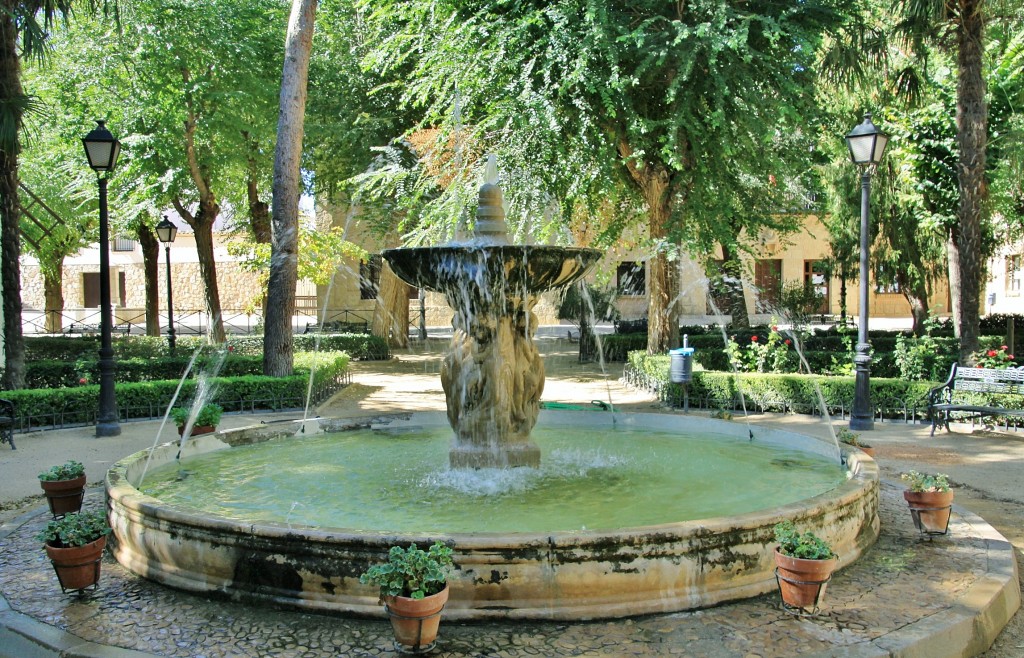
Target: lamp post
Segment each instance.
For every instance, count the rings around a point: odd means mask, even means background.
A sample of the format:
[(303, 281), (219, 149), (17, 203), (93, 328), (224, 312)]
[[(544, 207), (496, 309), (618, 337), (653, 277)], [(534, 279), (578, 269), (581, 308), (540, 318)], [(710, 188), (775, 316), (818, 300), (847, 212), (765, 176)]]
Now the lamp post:
[(419, 306), (419, 312), (420, 316), (419, 321), (419, 337), (422, 341), (427, 339), (426, 318), (426, 310), (425, 306), (426, 292), (424, 288), (420, 288), (418, 292)]
[(118, 420), (114, 383), (115, 362), (111, 339), (112, 327), (112, 318), (108, 242), (107, 176), (116, 165), (122, 144), (105, 128), (104, 121), (97, 121), (98, 125), (82, 140), (89, 165), (97, 173), (99, 190), (100, 232), (99, 241), (100, 259), (101, 346), (99, 352), (100, 392), (96, 431), (96, 437), (118, 436), (121, 432)]
[(167, 284), (168, 343), (170, 356), (174, 356), (176, 345), (176, 336), (174, 327), (172, 293), (172, 282), (170, 252), (170, 245), (174, 242), (178, 228), (164, 215), (162, 221), (158, 223), (155, 229), (159, 240), (165, 245), (167, 275), (166, 273)]
[(854, 361), (856, 377), (854, 402), (849, 426), (851, 430), (873, 430), (873, 411), (870, 398), (870, 345), (868, 341), (869, 259), (870, 230), (869, 219), (870, 178), (883, 154), (889, 138), (872, 123), (870, 113), (865, 113), (863, 122), (855, 127), (845, 137), (852, 159), (861, 171), (860, 277), (858, 340)]

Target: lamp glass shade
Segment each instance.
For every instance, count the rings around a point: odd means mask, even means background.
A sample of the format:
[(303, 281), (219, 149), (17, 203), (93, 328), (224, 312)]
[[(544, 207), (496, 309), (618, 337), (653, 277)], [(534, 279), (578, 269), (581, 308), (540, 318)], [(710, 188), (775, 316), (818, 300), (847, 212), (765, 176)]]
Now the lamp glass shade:
[(82, 140), (90, 167), (98, 172), (110, 172), (115, 167), (120, 153), (121, 143), (106, 128), (103, 121), (97, 121), (98, 125)]
[(845, 136), (852, 160), (855, 164), (862, 165), (876, 164), (881, 160), (888, 142), (888, 135), (884, 134), (872, 123), (870, 112), (864, 116), (864, 121), (853, 129), (850, 133)]
[(163, 243), (173, 243), (175, 239), (178, 230), (176, 226), (165, 217), (162, 221), (158, 223), (155, 229), (159, 241)]

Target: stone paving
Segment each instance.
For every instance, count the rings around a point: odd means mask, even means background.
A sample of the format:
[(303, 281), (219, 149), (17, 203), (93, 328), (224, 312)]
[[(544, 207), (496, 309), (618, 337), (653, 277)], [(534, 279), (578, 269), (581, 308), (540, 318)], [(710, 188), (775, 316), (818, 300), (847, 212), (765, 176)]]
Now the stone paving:
[[(929, 658), (982, 653), (1016, 609), (1020, 597), (1012, 546), (980, 517), (956, 507), (949, 536), (926, 542), (916, 533), (897, 484), (883, 483), (881, 493), (881, 534), (878, 542), (856, 563), (835, 574), (818, 616), (797, 618), (782, 611), (776, 593), (707, 610), (596, 622), (443, 623), (434, 656), (516, 657), (521, 656), (918, 656)], [(239, 604), (172, 590), (130, 574), (107, 556), (99, 589), (83, 596), (61, 594), (55, 575), (34, 537), (48, 517), (41, 506), (0, 526), (0, 656), (81, 656), (117, 658), (152, 656), (397, 656), (383, 611), (379, 619), (355, 619)], [(437, 377), (437, 349), (412, 350), (389, 363), (353, 363), (356, 384), (319, 411), (325, 415), (405, 410), (444, 409)], [(1016, 495), (1023, 451), (1015, 437), (939, 437), (926, 441), (927, 428), (886, 423), (871, 436), (888, 451), (883, 462), (902, 466), (913, 450), (935, 451), (942, 444), (958, 458), (949, 471), (975, 483), (990, 483), (1003, 497)], [(544, 400), (588, 404), (591, 399), (612, 399), (620, 410), (653, 411), (650, 396), (623, 388), (612, 374), (575, 361), (574, 346), (552, 345), (544, 351), (549, 374)], [(87, 450), (97, 465), (153, 444), (154, 423), (126, 424), (119, 449), (91, 437), (91, 428), (82, 428), (82, 444), (72, 442), (73, 429), (26, 438), (24, 449), (0, 459), (0, 477), (8, 481), (28, 468), (33, 476), (41, 469), (26, 464), (36, 450), (39, 459), (52, 464), (55, 449), (63, 456)], [(814, 434), (823, 431), (813, 419), (802, 417), (750, 418)], [(30, 482), (2, 502), (28, 495), (38, 484)], [(91, 489), (87, 505), (100, 506), (102, 493)]]
[[(1016, 581), (1009, 547), (978, 517), (962, 510), (952, 518), (950, 536), (924, 541), (914, 528), (898, 487), (883, 484), (881, 502), (882, 536), (863, 558), (837, 574), (829, 585), (820, 614), (800, 619), (782, 611), (776, 594), (706, 610), (591, 623), (539, 622), (443, 623), (434, 656), (722, 656), (851, 656), (888, 655), (921, 639), (914, 626), (932, 619), (945, 630), (965, 621), (984, 598), (1001, 595), (983, 587), (994, 570)], [(9, 524), (0, 542), (0, 590), (13, 611), (93, 643), (127, 648), (153, 655), (201, 658), (268, 656), (314, 658), (324, 656), (396, 656), (383, 612), (380, 620), (364, 620), (252, 606), (175, 591), (134, 576), (106, 555), (99, 589), (84, 595), (61, 594), (56, 577), (34, 537), (49, 515), (41, 508)], [(926, 651), (906, 655), (960, 655)], [(94, 494), (87, 505), (99, 506), (102, 500)], [(977, 645), (963, 655), (973, 655), (986, 647)], [(104, 655), (102, 646), (82, 655)]]

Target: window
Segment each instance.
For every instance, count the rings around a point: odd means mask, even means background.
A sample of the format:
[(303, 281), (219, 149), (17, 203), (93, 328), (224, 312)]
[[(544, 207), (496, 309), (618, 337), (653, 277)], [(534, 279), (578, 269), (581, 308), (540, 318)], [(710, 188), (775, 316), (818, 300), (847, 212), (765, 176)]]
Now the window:
[(379, 290), (380, 274), (382, 263), (382, 259), (380, 255), (371, 255), (369, 261), (361, 261), (359, 273), (360, 277), (359, 283), (360, 287), (360, 299), (365, 300), (376, 300)]
[(645, 267), (645, 263), (625, 261), (620, 264), (617, 269), (617, 291), (620, 296), (643, 296), (646, 294)]
[(757, 310), (761, 313), (771, 312), (778, 307), (781, 298), (782, 276), (782, 259), (757, 259), (755, 263), (754, 281), (757, 292)]
[(884, 265), (879, 265), (875, 267), (875, 285), (874, 290), (876, 294), (901, 294), (901, 289), (899, 283), (891, 272)]
[(1024, 280), (1024, 257), (1020, 254), (1006, 256), (1006, 276), (1005, 289), (1007, 295), (1020, 296), (1022, 289), (1022, 280)]
[(114, 239), (113, 244), (113, 251), (128, 252), (134, 251), (137, 243), (135, 240), (119, 237)]
[[(83, 308), (100, 308), (100, 272), (84, 272), (82, 276), (83, 298)], [(111, 289), (111, 305), (125, 307), (127, 294), (126, 275), (124, 271), (117, 271), (117, 278), (116, 289)]]
[(729, 295), (730, 290), (738, 283), (731, 279), (725, 268), (726, 260), (711, 260), (707, 267), (708, 285), (709, 289), (708, 296), (707, 313), (712, 314), (729, 314), (732, 302)]
[(99, 308), (100, 304), (100, 274), (97, 272), (86, 272), (82, 274), (83, 280), (83, 308)]
[(813, 289), (815, 293), (821, 296), (821, 303), (817, 309), (811, 312), (815, 313), (824, 314), (829, 312), (829, 281), (820, 261), (812, 260), (804, 260), (804, 284), (805, 288)]

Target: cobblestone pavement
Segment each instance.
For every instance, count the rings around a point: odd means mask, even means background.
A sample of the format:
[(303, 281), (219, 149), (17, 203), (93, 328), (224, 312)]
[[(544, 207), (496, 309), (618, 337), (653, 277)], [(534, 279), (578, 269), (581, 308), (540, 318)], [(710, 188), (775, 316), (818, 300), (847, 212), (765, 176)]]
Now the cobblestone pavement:
[[(887, 645), (898, 644), (900, 630), (923, 619), (954, 612), (964, 604), (963, 598), (989, 570), (990, 548), (985, 525), (974, 515), (954, 515), (950, 536), (925, 542), (916, 532), (898, 487), (883, 485), (881, 508), (882, 531), (879, 541), (856, 563), (838, 573), (829, 586), (819, 616), (798, 618), (782, 611), (776, 594), (700, 611), (587, 623), (543, 622), (443, 623), (434, 656), (704, 656), (887, 655)], [(14, 610), (91, 642), (128, 648), (160, 656), (215, 658), (237, 656), (319, 657), (324, 656), (395, 656), (389, 626), (382, 613), (381, 620), (360, 620), (245, 605), (171, 590), (133, 575), (106, 555), (100, 587), (94, 593), (61, 595), (56, 577), (34, 537), (49, 516), (41, 508), (12, 524), (0, 541), (0, 591)], [(90, 496), (89, 506), (100, 506), (100, 496)]]
[[(963, 509), (953, 516), (950, 536), (923, 542), (915, 531), (898, 486), (883, 483), (880, 514), (882, 523), (880, 540), (858, 562), (839, 572), (830, 584), (819, 616), (799, 619), (781, 611), (776, 594), (706, 610), (591, 623), (537, 622), (469, 623), (444, 622), (434, 656), (781, 656), (956, 655), (954, 639), (968, 640), (994, 618), (970, 618), (993, 595), (991, 574), (1013, 577), (1012, 550), (982, 519)], [(250, 606), (174, 591), (130, 574), (107, 556), (99, 590), (84, 596), (61, 595), (57, 581), (34, 536), (47, 520), (33, 475), (41, 470), (32, 459), (48, 465), (74, 456), (99, 468), (154, 442), (155, 423), (131, 423), (116, 443), (94, 439), (91, 428), (19, 436), (19, 450), (0, 456), (0, 479), (9, 484), (29, 471), (27, 481), (0, 498), (0, 613), (0, 656), (58, 655), (56, 651), (14, 652), (3, 633), (4, 624), (75, 655), (112, 658), (147, 655), (204, 657), (230, 656), (396, 656), (386, 618), (363, 620)], [(1024, 546), (1024, 489), (1018, 476), (1024, 460), (1024, 435), (951, 434), (928, 439), (926, 427), (884, 423), (870, 435), (884, 474), (891, 479), (907, 468), (947, 471), (958, 483), (957, 501), (983, 514), (1018, 546)], [(412, 349), (390, 362), (354, 362), (354, 384), (318, 411), (325, 416), (381, 411), (444, 409), (438, 378), (440, 342), (425, 349)], [(609, 399), (622, 410), (655, 411), (657, 405), (647, 394), (627, 389), (616, 381), (622, 364), (606, 373), (594, 364), (579, 364), (574, 346), (562, 341), (541, 346), (549, 376), (543, 400), (581, 404)], [(1018, 658), (1024, 654), (1024, 635), (1017, 615), (985, 658)], [(765, 417), (748, 419), (815, 434), (828, 429), (810, 417)], [(102, 492), (91, 487), (88, 505), (99, 506)], [(94, 644), (75, 649), (76, 636)], [(916, 653), (900, 653), (917, 641)], [(971, 646), (968, 655), (985, 649)]]

